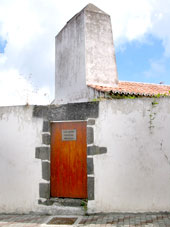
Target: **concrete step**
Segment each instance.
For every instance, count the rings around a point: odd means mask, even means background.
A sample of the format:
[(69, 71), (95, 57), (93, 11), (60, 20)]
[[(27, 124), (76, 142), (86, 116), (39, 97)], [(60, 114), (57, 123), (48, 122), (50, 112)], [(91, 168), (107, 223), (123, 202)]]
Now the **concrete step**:
[(86, 214), (86, 210), (82, 207), (75, 207), (59, 206), (54, 205), (48, 206), (43, 206), (45, 205), (41, 206), (41, 204), (38, 208), (37, 212), (41, 214), (54, 215), (84, 215)]
[(82, 199), (78, 199), (62, 198), (51, 198), (44, 201), (40, 200), (39, 201), (39, 208), (40, 213), (43, 213), (53, 215), (82, 215), (86, 214), (87, 209), (87, 201)]
[(50, 198), (50, 201), (54, 202), (52, 203), (54, 204), (63, 206), (78, 207), (83, 206), (85, 202), (85, 200), (79, 199), (62, 198)]

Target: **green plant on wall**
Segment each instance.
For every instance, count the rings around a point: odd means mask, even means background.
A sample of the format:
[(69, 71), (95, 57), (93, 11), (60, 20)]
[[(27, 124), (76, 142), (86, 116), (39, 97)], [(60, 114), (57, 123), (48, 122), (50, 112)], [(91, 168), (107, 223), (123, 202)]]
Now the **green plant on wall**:
[(134, 99), (137, 97), (135, 95), (131, 95), (127, 94), (129, 95), (119, 94), (110, 93), (107, 98), (110, 99)]
[[(169, 96), (166, 94), (159, 94), (161, 93), (158, 94), (153, 96), (153, 100), (151, 104), (151, 109), (147, 110), (150, 112), (149, 115), (149, 127), (151, 134), (153, 131), (154, 126), (155, 128), (154, 124), (154, 121), (156, 117), (156, 108), (159, 103), (157, 100), (157, 99), (167, 97)], [(169, 92), (170, 94), (170, 91)]]
[[(159, 98), (157, 97), (155, 98), (154, 98), (151, 104), (151, 109), (147, 110), (149, 111), (149, 125), (150, 133), (153, 133), (153, 129), (155, 126), (154, 125), (154, 121), (156, 117), (156, 106), (160, 103), (157, 102), (156, 98)], [(159, 97), (161, 97), (160, 95)]]
[(83, 199), (81, 202), (81, 206), (83, 207), (85, 212), (87, 212), (87, 207), (88, 199)]
[[(103, 92), (104, 94), (103, 97), (99, 97), (92, 100), (93, 101), (98, 101), (115, 99), (132, 99), (141, 98), (145, 98), (147, 97), (146, 96), (138, 95), (122, 94), (110, 92), (108, 93), (109, 92), (105, 92), (107, 93)], [(156, 98), (155, 99), (157, 98), (166, 97), (170, 96), (167, 94), (162, 94), (160, 93), (156, 95), (149, 96), (146, 98)], [(170, 90), (169, 93), (170, 94)]]
[(130, 99), (141, 98), (141, 96), (137, 96), (128, 94), (129, 95), (121, 94), (115, 94), (111, 92), (106, 94), (105, 93), (105, 97), (99, 97), (92, 100), (93, 101), (100, 101), (104, 100), (119, 99)]

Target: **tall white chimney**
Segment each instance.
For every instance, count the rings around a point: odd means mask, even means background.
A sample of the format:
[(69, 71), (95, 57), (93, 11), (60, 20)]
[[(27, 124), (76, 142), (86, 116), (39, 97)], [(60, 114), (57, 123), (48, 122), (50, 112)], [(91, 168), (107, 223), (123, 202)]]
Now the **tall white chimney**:
[(87, 85), (89, 84), (93, 85), (110, 86), (108, 87), (114, 86), (118, 83), (118, 79), (116, 65), (111, 24), (110, 16), (92, 4), (88, 4), (86, 7), (72, 18), (59, 33), (56, 37), (55, 42), (56, 47), (55, 56), (55, 104), (88, 101), (93, 98)]

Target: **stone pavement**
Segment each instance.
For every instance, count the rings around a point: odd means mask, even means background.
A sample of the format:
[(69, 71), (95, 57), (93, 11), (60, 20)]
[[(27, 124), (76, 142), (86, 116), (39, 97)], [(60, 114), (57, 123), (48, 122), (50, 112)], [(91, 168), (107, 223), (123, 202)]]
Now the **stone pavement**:
[(60, 226), (64, 227), (65, 226), (83, 226), (98, 227), (102, 227), (107, 226), (105, 227), (114, 226), (124, 226), (128, 227), (141, 226), (141, 227), (146, 226), (146, 227), (157, 226), (163, 227), (164, 226), (168, 226), (170, 227), (170, 213), (143, 213), (139, 214), (121, 213), (111, 213), (109, 214), (95, 214), (87, 216), (57, 216), (38, 215), (34, 214), (30, 215), (0, 215), (0, 227), (4, 226), (7, 227), (20, 227), (24, 226), (29, 227), (53, 227)]

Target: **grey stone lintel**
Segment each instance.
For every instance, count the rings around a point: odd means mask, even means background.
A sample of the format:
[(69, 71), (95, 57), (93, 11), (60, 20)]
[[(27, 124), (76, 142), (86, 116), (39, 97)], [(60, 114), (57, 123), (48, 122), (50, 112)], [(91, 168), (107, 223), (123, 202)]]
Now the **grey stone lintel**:
[[(96, 118), (98, 117), (99, 109), (99, 102), (86, 102), (82, 103), (71, 103), (63, 105), (58, 105), (60, 106), (55, 105), (45, 106), (34, 106), (33, 115), (33, 117), (37, 117), (44, 118), (44, 122), (53, 121), (58, 121), (77, 120), (86, 120), (89, 118)], [(50, 123), (44, 123), (43, 128), (43, 132), (51, 130), (50, 129)]]

